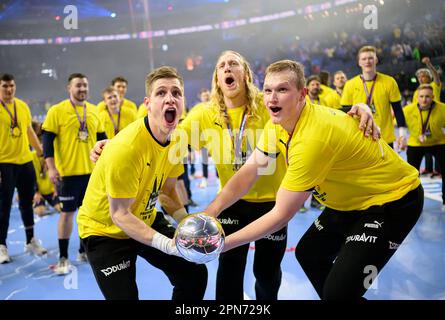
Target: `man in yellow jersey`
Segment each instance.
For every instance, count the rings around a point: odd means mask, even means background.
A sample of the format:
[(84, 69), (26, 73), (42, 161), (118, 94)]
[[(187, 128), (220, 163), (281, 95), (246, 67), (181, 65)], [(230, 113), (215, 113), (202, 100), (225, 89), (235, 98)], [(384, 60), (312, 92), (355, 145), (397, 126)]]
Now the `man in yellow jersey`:
[[(351, 79), (346, 82), (342, 95), (341, 101), (342, 109), (345, 111), (349, 110), (350, 106), (357, 103), (365, 103), (370, 107), (373, 112), (376, 123), (380, 127), (383, 139), (392, 147), (396, 147), (399, 151), (406, 149), (406, 123), (401, 104), (401, 95), (397, 83), (394, 78), (383, 73), (377, 72), (376, 66), (378, 62), (376, 52), (376, 48), (371, 46), (364, 46), (358, 52), (357, 57), (358, 65), (362, 68), (362, 73)], [(393, 119), (391, 111), (391, 107), (393, 109), (399, 130), (397, 141), (394, 131)], [(392, 145), (395, 140), (397, 145)]]
[[(196, 150), (206, 147), (214, 160), (222, 187), (236, 173), (256, 146), (257, 140), (270, 117), (264, 105), (261, 92), (253, 85), (253, 77), (249, 64), (241, 54), (233, 51), (225, 51), (219, 57), (213, 74), (211, 99), (209, 104), (195, 111), (192, 110), (180, 125), (177, 136), (181, 142), (187, 141)], [(284, 154), (277, 156), (277, 162), (281, 164), (272, 175), (266, 175), (260, 178), (249, 193), (223, 211), (218, 218), (224, 228), (226, 235), (235, 232), (270, 210), (275, 205), (275, 195), (285, 171)], [(255, 242), (254, 267), (256, 298), (260, 300), (276, 300), (281, 281), (281, 270), (280, 266), (286, 247), (288, 229), (284, 226), (277, 231)], [(244, 300), (243, 286), (248, 248), (248, 244), (220, 255), (216, 284), (216, 300)], [(91, 154), (93, 160), (97, 159), (103, 145), (98, 142)], [(363, 117), (365, 123), (367, 118)]]
[(34, 220), (32, 204), (35, 185), (35, 174), (32, 162), (32, 155), (29, 146), (31, 144), (38, 154), (42, 155), (42, 148), (36, 135), (31, 125), (31, 113), (27, 104), (23, 101), (15, 97), (16, 87), (14, 76), (10, 74), (1, 74), (0, 79), (0, 173), (0, 264), (6, 263), (11, 261), (7, 248), (6, 240), (8, 232), (10, 215), (14, 192), (15, 188), (17, 188), (19, 199), (19, 206), (26, 236), (25, 251), (40, 255), (46, 254), (47, 250), (41, 246), (39, 242), (34, 236)]
[[(58, 274), (66, 274), (70, 272), (70, 263), (68, 259), (68, 249), (70, 236), (72, 232), (74, 213), (81, 205), (92, 169), (94, 164), (89, 160), (89, 151), (98, 139), (104, 139), (106, 136), (95, 105), (91, 104), (87, 101), (89, 89), (88, 79), (84, 74), (74, 73), (69, 76), (67, 88), (70, 98), (60, 102), (49, 109), (45, 120), (42, 126), (43, 132), (43, 143), (45, 160), (48, 167), (48, 172), (50, 179), (57, 187), (62, 209), (58, 224), (59, 260), (54, 270)], [(86, 255), (81, 243), (77, 260), (86, 262)]]
[(335, 91), (335, 90), (331, 88), (331, 77), (329, 72), (325, 70), (321, 70), (318, 76), (320, 81), (320, 87), (319, 96), (323, 101), (327, 101), (324, 99), (330, 94)]
[[(208, 159), (209, 155), (206, 148), (201, 148), (201, 157), (203, 176), (201, 181), (198, 187), (201, 188), (206, 188), (208, 184), (207, 182), (208, 176)], [(194, 112), (199, 111), (199, 109), (206, 105), (210, 100), (210, 90), (207, 88), (201, 88), (199, 95), (200, 102), (191, 108), (189, 112)], [(190, 166), (191, 170), (191, 175), (193, 176), (195, 172), (195, 166), (194, 161), (192, 161)], [(195, 153), (190, 152), (191, 156)], [(195, 157), (191, 157), (192, 160)]]
[(310, 102), (315, 104), (320, 105), (326, 106), (326, 103), (324, 99), (320, 97), (321, 88), (320, 85), (320, 80), (319, 76), (315, 75), (311, 75), (313, 76), (308, 77), (306, 85), (307, 89), (308, 89), (306, 98), (307, 102)]
[(161, 189), (172, 200), (165, 208), (177, 222), (187, 215), (176, 191), (176, 179), (183, 171), (182, 158), (174, 159), (169, 155), (176, 142), (170, 142), (170, 136), (177, 125), (184, 108), (183, 79), (174, 68), (165, 66), (153, 70), (146, 78), (146, 95), (144, 102), (149, 111), (147, 116), (132, 123), (108, 143), (92, 174), (78, 218), (79, 233), (85, 246), (89, 261), (98, 284), (106, 299), (138, 299), (138, 290), (136, 282), (136, 257), (140, 256), (165, 273), (173, 286), (172, 300), (196, 300), (203, 299), (207, 283), (207, 270), (205, 266), (192, 263), (180, 258), (172, 237), (175, 231), (161, 213), (157, 214), (155, 206)]
[(109, 87), (104, 89), (102, 93), (103, 100), (106, 106), (106, 109), (99, 112), (100, 121), (101, 120), (105, 130), (106, 135), (110, 139), (114, 137), (118, 132), (127, 126), (131, 123), (136, 120), (136, 116), (134, 112), (127, 108), (122, 108), (120, 102), (120, 97), (117, 91), (114, 87)]
[[(444, 132), (445, 124), (445, 104), (441, 103), (435, 99), (433, 86), (426, 83), (419, 86), (418, 90), (417, 102), (414, 102), (403, 109), (407, 123), (408, 130), (410, 134), (408, 141), (407, 156), (407, 161), (419, 171), (423, 156), (428, 153), (433, 155), (441, 168), (445, 168), (445, 136)], [(442, 198), (445, 199), (445, 175), (442, 175)], [(445, 212), (445, 202), (443, 199), (442, 212)]]
[[(434, 100), (440, 101), (441, 88), (441, 84), (440, 77), (438, 72), (432, 64), (429, 57), (423, 57), (422, 62), (428, 67), (417, 70), (416, 75), (419, 84), (430, 84), (433, 89), (434, 96)], [(432, 177), (440, 174), (441, 170), (437, 162), (437, 160), (433, 166), (433, 159), (431, 153), (426, 152), (425, 157), (425, 169), (420, 172), (421, 174), (432, 173)], [(418, 90), (414, 91), (412, 103), (418, 103)]]
[[(222, 187), (238, 171), (255, 147), (261, 130), (270, 118), (262, 101), (262, 96), (253, 83), (253, 76), (250, 66), (244, 57), (236, 51), (224, 51), (219, 56), (213, 73), (211, 97), (210, 102), (190, 112), (180, 126), (189, 138), (189, 143), (193, 149), (198, 150), (204, 147), (210, 152), (215, 164)], [(287, 240), (287, 229), (284, 225), (280, 230), (255, 242), (255, 252), (253, 268), (256, 281), (255, 285), (256, 299), (261, 300), (276, 300), (281, 282), (282, 273), (280, 265), (285, 252)], [(275, 199), (273, 188), (278, 186), (284, 172), (282, 168), (272, 176), (266, 176), (258, 181), (251, 192), (228, 208), (218, 217), (227, 235), (238, 230), (263, 214), (273, 207)], [(245, 245), (239, 248), (220, 254), (216, 283), (216, 300), (244, 300), (244, 277), (249, 246)], [(284, 159), (281, 155), (277, 160), (284, 163)]]
[[(49, 213), (49, 209), (46, 205), (46, 202), (52, 206), (57, 212), (61, 211), (60, 201), (57, 194), (53, 184), (50, 180), (48, 175), (48, 171), (43, 155), (43, 154), (39, 157), (34, 149), (32, 152), (33, 157), (32, 161), (35, 172), (36, 179), (37, 183), (36, 188), (33, 199), (33, 205), (34, 213), (41, 217)], [(39, 140), (43, 137), (42, 136), (41, 123), (36, 121), (32, 121), (32, 126)]]
[[(421, 60), (428, 68), (421, 68), (416, 71), (416, 76), (418, 81), (420, 85), (423, 84), (430, 84), (433, 89), (434, 96), (434, 100), (440, 101), (441, 85), (440, 77), (438, 72), (432, 64), (429, 57), (425, 57)], [(418, 88), (413, 95), (413, 103), (417, 103), (418, 101), (417, 97), (418, 93)]]
[[(127, 79), (121, 76), (119, 76), (114, 78), (111, 82), (111, 86), (115, 88), (119, 94), (120, 106), (121, 109), (127, 109), (136, 115), (138, 111), (138, 109), (135, 103), (125, 98), (128, 87), (128, 83)], [(97, 107), (99, 111), (105, 110), (106, 109), (106, 105), (104, 101), (102, 101), (98, 103)]]
[(325, 99), (326, 106), (336, 109), (341, 109), (341, 98), (344, 87), (347, 80), (347, 78), (344, 72), (340, 70), (334, 73), (334, 82), (335, 90), (326, 95), (324, 101)]
[(321, 107), (305, 101), (306, 89), (304, 85), (304, 66), (289, 59), (273, 63), (265, 70), (264, 99), (271, 118), (255, 151), (243, 167), (225, 186), (216, 199), (205, 211), (213, 217), (236, 201), (252, 187), (264, 167), (275, 161), (276, 154), (286, 156), (287, 170), (276, 195), (276, 204), (270, 211), (241, 230), (226, 237), (225, 251), (246, 244), (282, 228), (298, 211), (310, 192), (327, 207), (305, 233), (296, 248), (296, 257), (321, 299), (360, 299), (373, 281), (365, 281), (370, 268), (376, 276), (399, 246), (417, 221), (423, 206), (423, 191), (416, 169), (407, 163), (382, 140), (374, 141), (365, 138), (357, 129), (356, 121), (339, 110)]

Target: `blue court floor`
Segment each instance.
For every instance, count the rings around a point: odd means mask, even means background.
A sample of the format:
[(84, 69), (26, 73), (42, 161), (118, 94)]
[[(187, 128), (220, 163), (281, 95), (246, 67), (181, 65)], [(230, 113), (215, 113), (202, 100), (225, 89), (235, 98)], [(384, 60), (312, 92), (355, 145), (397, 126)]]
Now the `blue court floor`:
[[(56, 276), (50, 269), (58, 260), (57, 232), (57, 214), (35, 219), (36, 227), (35, 234), (49, 251), (47, 257), (36, 257), (23, 252), (25, 236), (22, 223), (16, 204), (12, 210), (7, 243), (13, 262), (0, 265), (0, 300), (103, 300), (88, 263), (77, 263), (75, 259), (79, 244), (76, 225), (70, 243), (70, 258), (74, 266), (71, 274), (64, 276)], [(426, 195), (424, 211), (417, 224), (379, 276), (377, 280), (364, 296), (369, 299), (388, 300), (410, 299), (427, 300), (445, 300), (445, 213), (441, 213), (441, 178), (422, 177)], [(282, 262), (283, 278), (279, 296), (279, 300), (310, 300), (319, 299), (295, 258), (294, 249), (299, 239), (321, 211), (312, 209), (305, 213), (296, 215), (289, 223), (288, 249)], [(164, 274), (148, 264), (145, 260), (139, 259), (137, 263), (137, 276), (140, 298), (146, 300), (170, 300), (172, 287)], [(192, 208), (191, 212), (201, 211), (213, 199), (218, 187), (218, 180), (213, 167), (209, 167), (209, 183), (206, 189), (197, 188), (201, 179), (192, 180), (193, 199), (200, 205)], [(255, 299), (252, 266), (253, 247), (251, 248), (245, 276), (245, 300)], [(212, 262), (207, 264), (209, 272), (209, 280), (205, 300), (214, 300), (216, 268), (218, 263)]]

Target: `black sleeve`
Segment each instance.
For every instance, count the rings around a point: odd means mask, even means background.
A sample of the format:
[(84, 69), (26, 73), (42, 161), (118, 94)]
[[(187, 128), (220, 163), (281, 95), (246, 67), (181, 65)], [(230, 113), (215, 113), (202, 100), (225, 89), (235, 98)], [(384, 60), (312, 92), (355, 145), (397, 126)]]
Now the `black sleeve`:
[(345, 112), (346, 113), (350, 111), (352, 107), (353, 106), (347, 105), (343, 105), (341, 108), (341, 110)]
[(269, 153), (260, 149), (261, 148), (256, 147), (256, 149), (257, 149), (265, 155), (272, 158), (276, 159), (280, 153), (281, 152), (275, 153)]
[(44, 158), (54, 157), (54, 144), (53, 144), (55, 137), (56, 139), (56, 134), (47, 131), (43, 131), (43, 138), (42, 136), (43, 144), (43, 150)]
[(398, 128), (399, 127), (407, 127), (405, 118), (401, 104), (401, 101), (396, 101), (398, 102), (393, 102), (391, 103), (396, 119)]
[(97, 137), (97, 141), (103, 140), (107, 139), (107, 136), (105, 132), (97, 132), (96, 135)]

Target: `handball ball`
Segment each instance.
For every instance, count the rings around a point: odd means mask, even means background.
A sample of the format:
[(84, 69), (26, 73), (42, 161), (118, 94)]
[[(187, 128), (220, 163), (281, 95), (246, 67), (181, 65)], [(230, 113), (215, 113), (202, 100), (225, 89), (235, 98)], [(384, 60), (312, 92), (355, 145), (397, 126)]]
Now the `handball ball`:
[(197, 213), (188, 216), (181, 221), (178, 226), (175, 233), (175, 240), (178, 251), (186, 260), (199, 264), (206, 263), (215, 259), (221, 252), (224, 246), (225, 235), (222, 227), (217, 219), (203, 213)]

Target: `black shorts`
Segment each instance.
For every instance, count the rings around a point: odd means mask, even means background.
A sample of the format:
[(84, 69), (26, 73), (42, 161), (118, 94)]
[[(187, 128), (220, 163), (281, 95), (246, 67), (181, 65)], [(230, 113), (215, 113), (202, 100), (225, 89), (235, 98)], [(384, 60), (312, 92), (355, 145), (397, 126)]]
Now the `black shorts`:
[(77, 210), (81, 206), (90, 177), (90, 175), (79, 175), (77, 176), (66, 176), (62, 177), (59, 183), (58, 188), (58, 194), (61, 205), (62, 212), (73, 212)]
[[(136, 260), (138, 255), (155, 267), (163, 271), (174, 287), (172, 295), (172, 300), (199, 300), (203, 299), (207, 284), (207, 270), (205, 265), (189, 262), (180, 257), (169, 255), (150, 246), (145, 245), (133, 239), (117, 239), (101, 236), (90, 236), (82, 239), (92, 270), (97, 282), (105, 298), (109, 300), (131, 300), (139, 298), (138, 290), (136, 282)], [(164, 218), (162, 213), (158, 211), (152, 228), (168, 237), (172, 238), (176, 229)], [(149, 287), (148, 290), (156, 291), (156, 287)]]
[(39, 202), (38, 203), (34, 203), (33, 206), (35, 208), (39, 206), (45, 206), (47, 202), (48, 203), (53, 207), (58, 204), (60, 203), (59, 197), (57, 196), (58, 195), (54, 196), (54, 193), (46, 195), (42, 195), (43, 199)]

